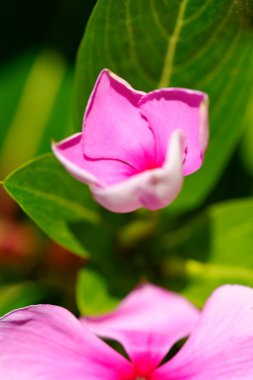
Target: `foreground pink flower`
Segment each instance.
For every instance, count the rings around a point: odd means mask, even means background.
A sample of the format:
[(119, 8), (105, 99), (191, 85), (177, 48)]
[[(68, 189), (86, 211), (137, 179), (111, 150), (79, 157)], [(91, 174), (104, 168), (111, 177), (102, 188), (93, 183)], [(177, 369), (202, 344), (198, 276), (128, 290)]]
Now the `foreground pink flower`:
[(115, 212), (129, 212), (142, 207), (153, 210), (167, 206), (176, 198), (181, 189), (184, 176), (191, 174), (200, 168), (208, 141), (208, 97), (205, 93), (181, 88), (168, 88), (146, 93), (134, 90), (129, 84), (106, 69), (100, 73), (91, 96), (84, 116), (83, 131), (53, 145), (53, 151), (58, 159), (75, 178), (89, 185), (95, 200), (106, 208)]
[[(101, 317), (78, 320), (66, 310), (60, 307), (46, 305), (34, 306), (14, 311), (0, 319), (0, 378), (6, 380), (144, 380), (252, 380), (253, 376), (253, 289), (241, 286), (224, 286), (216, 290), (207, 302), (202, 312), (198, 312), (187, 300), (175, 294), (150, 285), (146, 285), (132, 292), (119, 306), (114, 312)], [(163, 364), (161, 362), (174, 343), (187, 335), (191, 336), (174, 357)], [(130, 358), (125, 358), (104, 342), (97, 335), (117, 340), (123, 345)]]

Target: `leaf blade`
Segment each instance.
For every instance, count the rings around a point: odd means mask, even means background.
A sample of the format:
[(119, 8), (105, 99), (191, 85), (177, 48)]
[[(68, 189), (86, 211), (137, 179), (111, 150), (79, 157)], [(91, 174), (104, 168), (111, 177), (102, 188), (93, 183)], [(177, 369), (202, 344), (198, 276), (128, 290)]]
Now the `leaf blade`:
[(88, 253), (75, 231), (75, 224), (83, 224), (84, 232), (86, 226), (99, 224), (100, 218), (95, 202), (92, 201), (88, 190), (84, 185), (79, 183), (69, 176), (61, 166), (51, 154), (47, 154), (31, 161), (14, 172), (5, 179), (3, 184), (8, 193), (15, 199), (21, 207), (40, 227), (45, 233), (62, 245), (75, 253), (86, 257)]
[[(248, 198), (240, 200), (223, 202), (209, 207), (206, 211), (201, 213), (198, 217), (185, 224), (182, 228), (175, 233), (172, 240), (169, 236), (165, 238), (164, 243), (167, 249), (167, 255), (163, 269), (169, 284), (174, 285), (178, 284), (181, 292), (202, 307), (205, 300), (215, 288), (223, 284), (230, 283), (236, 283), (253, 287), (253, 259), (252, 255), (253, 247), (253, 198)], [(176, 251), (177, 255), (172, 253)]]
[[(84, 109), (98, 73), (102, 68), (107, 67), (129, 81), (135, 88), (147, 91), (163, 86), (196, 88), (209, 93), (211, 101), (210, 113), (211, 125), (211, 137), (203, 168), (197, 173), (186, 179), (186, 184), (179, 198), (168, 210), (178, 212), (190, 210), (202, 203), (217, 182), (244, 128), (243, 118), (249, 105), (250, 84), (253, 78), (252, 71), (247, 69), (252, 61), (253, 54), (251, 46), (252, 32), (249, 22), (252, 10), (247, 8), (247, 2), (227, 1), (215, 2), (211, 0), (190, 2), (186, 0), (160, 2), (139, 0), (140, 1), (128, 0), (123, 5), (109, 1), (99, 0), (94, 10), (79, 50), (76, 72), (75, 91), (76, 116), (77, 124), (81, 125)], [(219, 148), (222, 140), (222, 149)]]

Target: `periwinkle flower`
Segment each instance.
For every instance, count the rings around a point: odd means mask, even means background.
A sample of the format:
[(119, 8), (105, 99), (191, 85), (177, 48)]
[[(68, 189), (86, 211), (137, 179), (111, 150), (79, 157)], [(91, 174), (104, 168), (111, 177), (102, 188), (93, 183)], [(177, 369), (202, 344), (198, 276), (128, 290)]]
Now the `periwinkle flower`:
[(56, 156), (69, 172), (80, 181), (88, 184), (95, 199), (106, 208), (115, 212), (129, 212), (142, 207), (153, 210), (167, 206), (176, 198), (182, 187), (184, 176), (191, 174), (200, 168), (208, 141), (208, 96), (203, 92), (178, 88), (165, 88), (146, 93), (134, 90), (128, 83), (106, 69), (104, 69), (99, 76), (92, 93), (84, 116), (82, 132), (74, 135), (52, 146)]
[[(4, 380), (165, 380), (252, 380), (253, 376), (253, 290), (244, 286), (228, 285), (218, 288), (211, 296), (201, 312), (200, 312), (184, 298), (176, 294), (151, 285), (145, 285), (132, 292), (122, 302), (115, 311), (100, 317), (77, 319), (70, 313), (61, 307), (46, 305), (33, 306), (11, 312), (0, 319), (0, 378)], [(175, 342), (189, 335), (191, 335), (181, 349), (170, 360), (163, 360)], [(120, 354), (97, 336), (116, 340), (122, 344), (128, 355), (128, 359)]]

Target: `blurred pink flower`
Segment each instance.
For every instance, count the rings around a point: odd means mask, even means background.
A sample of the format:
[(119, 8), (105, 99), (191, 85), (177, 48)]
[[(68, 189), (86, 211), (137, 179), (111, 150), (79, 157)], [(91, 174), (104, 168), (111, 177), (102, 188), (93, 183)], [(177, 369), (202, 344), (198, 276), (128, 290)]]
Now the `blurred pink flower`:
[(142, 207), (153, 210), (167, 206), (176, 198), (182, 187), (183, 177), (192, 173), (200, 168), (208, 141), (208, 96), (203, 92), (178, 88), (166, 88), (147, 93), (134, 90), (128, 83), (106, 69), (100, 73), (91, 96), (84, 116), (83, 131), (68, 138), (52, 146), (53, 152), (59, 160), (72, 175), (79, 180), (89, 185), (95, 199), (106, 208), (115, 212), (129, 212)]
[[(6, 380), (136, 380), (205, 380), (209, 379), (222, 380), (252, 380), (253, 376), (253, 290), (244, 286), (228, 285), (217, 289), (208, 300), (202, 312), (198, 312), (187, 300), (180, 296), (151, 285), (146, 285), (132, 292), (118, 307), (115, 311), (103, 316), (78, 320), (66, 310), (60, 307), (47, 305), (33, 306), (12, 312), (0, 319), (0, 378)], [(161, 362), (174, 343), (190, 334), (189, 338), (180, 350), (169, 360), (162, 365)], [(122, 344), (130, 359), (125, 358), (96, 335), (116, 340)]]

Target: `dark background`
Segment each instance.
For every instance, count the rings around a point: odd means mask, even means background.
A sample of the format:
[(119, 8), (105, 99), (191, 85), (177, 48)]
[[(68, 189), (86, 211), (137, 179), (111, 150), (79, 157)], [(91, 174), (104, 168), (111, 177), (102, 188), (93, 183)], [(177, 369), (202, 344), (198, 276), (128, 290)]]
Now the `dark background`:
[(33, 0), (11, 0), (9, 1), (1, 0), (0, 27), (0, 33), (2, 42), (0, 52), (0, 62), (4, 63), (23, 51), (34, 47), (43, 46), (54, 48), (65, 56), (69, 61), (74, 62), (78, 46), (90, 14), (97, 0), (46, 0), (38, 2)]

